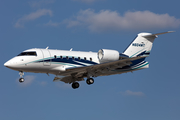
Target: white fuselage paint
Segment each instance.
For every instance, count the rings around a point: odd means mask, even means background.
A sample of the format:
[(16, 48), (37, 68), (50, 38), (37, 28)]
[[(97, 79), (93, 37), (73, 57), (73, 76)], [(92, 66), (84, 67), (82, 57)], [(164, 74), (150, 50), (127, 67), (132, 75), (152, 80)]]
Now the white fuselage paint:
[(93, 52), (89, 52), (73, 51), (58, 50), (44, 49), (38, 49), (34, 48), (36, 49), (30, 49), (23, 52), (29, 52), (33, 51), (37, 53), (37, 55), (35, 56), (29, 56), (25, 55), (21, 56), (17, 56), (11, 59), (4, 64), (6, 66), (14, 70), (26, 72), (44, 73), (59, 74), (60, 74), (61, 70), (62, 72), (64, 71), (68, 68), (74, 68), (79, 67), (88, 66), (96, 64), (99, 64), (99, 61), (97, 57), (97, 53)]

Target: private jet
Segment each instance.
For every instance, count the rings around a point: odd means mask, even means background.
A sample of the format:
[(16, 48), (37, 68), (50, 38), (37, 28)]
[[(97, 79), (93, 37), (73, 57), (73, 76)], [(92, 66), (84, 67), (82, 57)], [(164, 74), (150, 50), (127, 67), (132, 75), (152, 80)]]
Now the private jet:
[(116, 50), (105, 49), (101, 49), (97, 52), (89, 52), (73, 51), (72, 49), (68, 50), (54, 50), (47, 47), (46, 49), (36, 48), (26, 50), (22, 52), (16, 56), (5, 63), (4, 66), (13, 70), (19, 71), (20, 78), (18, 82), (22, 83), (26, 80), (23, 78), (24, 72), (43, 73), (56, 75), (53, 81), (60, 81), (71, 84), (73, 89), (79, 88), (79, 81), (83, 81), (86, 77), (86, 82), (89, 86), (94, 83), (94, 77), (112, 75), (125, 73), (134, 71), (144, 69), (149, 67), (149, 63), (144, 59), (149, 56), (153, 45), (154, 39), (158, 37), (158, 35), (174, 32), (170, 31), (167, 32), (159, 33), (155, 34), (149, 33), (139, 33), (137, 36), (124, 51), (123, 53), (120, 53)]

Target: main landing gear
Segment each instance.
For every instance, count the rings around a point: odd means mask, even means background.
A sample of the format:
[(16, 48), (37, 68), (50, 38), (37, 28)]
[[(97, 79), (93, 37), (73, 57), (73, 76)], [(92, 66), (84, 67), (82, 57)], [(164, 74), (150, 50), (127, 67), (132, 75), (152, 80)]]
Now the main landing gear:
[(19, 82), (21, 83), (25, 81), (23, 77), (24, 74), (21, 70), (19, 73), (20, 77)]
[(75, 89), (79, 87), (80, 86), (78, 82), (73, 82), (72, 84), (72, 88)]
[[(80, 86), (78, 82), (73, 82), (72, 84), (72, 88), (75, 89), (79, 88), (79, 86)], [(88, 78), (86, 81), (87, 84), (90, 85), (94, 83), (94, 79), (92, 78)]]
[(90, 85), (94, 83), (94, 79), (92, 78), (88, 78), (86, 81), (87, 84)]

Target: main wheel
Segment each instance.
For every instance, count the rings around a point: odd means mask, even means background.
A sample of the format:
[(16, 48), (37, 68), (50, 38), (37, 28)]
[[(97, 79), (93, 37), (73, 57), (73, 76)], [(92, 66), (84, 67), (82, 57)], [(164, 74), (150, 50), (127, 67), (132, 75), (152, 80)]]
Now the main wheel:
[(86, 81), (87, 84), (90, 85), (94, 83), (94, 79), (92, 78), (88, 78)]
[(80, 86), (78, 82), (74, 82), (73, 84), (72, 82), (72, 88), (75, 89), (80, 87), (78, 86)]
[(21, 83), (25, 81), (24, 78), (20, 78), (19, 81)]

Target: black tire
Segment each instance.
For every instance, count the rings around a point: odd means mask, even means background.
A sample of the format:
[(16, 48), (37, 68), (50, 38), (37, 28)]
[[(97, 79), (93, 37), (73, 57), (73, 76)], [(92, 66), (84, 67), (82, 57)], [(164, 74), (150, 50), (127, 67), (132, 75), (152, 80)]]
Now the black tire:
[(20, 78), (19, 81), (20, 83), (24, 82), (24, 78)]
[(88, 78), (86, 81), (87, 84), (90, 85), (94, 83), (94, 79), (92, 78)]
[(86, 81), (86, 82), (89, 86), (90, 84), (90, 82), (88, 78)]
[(80, 86), (78, 82), (74, 82), (73, 84), (72, 82), (72, 88), (75, 89), (80, 87), (78, 86)]

